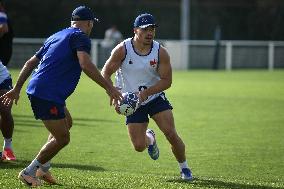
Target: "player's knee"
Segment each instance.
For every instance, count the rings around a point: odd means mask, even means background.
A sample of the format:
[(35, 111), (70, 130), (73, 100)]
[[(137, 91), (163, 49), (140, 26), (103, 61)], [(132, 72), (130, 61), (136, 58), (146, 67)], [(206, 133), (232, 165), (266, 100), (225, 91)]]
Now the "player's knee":
[(64, 146), (68, 145), (70, 142), (70, 134), (68, 133), (69, 134), (65, 136), (63, 142)]
[(182, 140), (179, 136), (175, 131), (171, 132), (164, 133), (167, 139), (170, 143), (171, 145), (175, 146), (179, 146), (179, 149), (185, 149), (185, 145)]
[(143, 152), (144, 151), (146, 147), (145, 144), (135, 144), (133, 145), (135, 150), (135, 151), (139, 152)]
[(165, 132), (164, 133), (164, 134), (169, 141), (175, 141), (179, 139), (179, 138), (177, 134), (174, 130), (170, 130)]
[(57, 140), (58, 144), (62, 147), (63, 147), (69, 144), (70, 140), (70, 134), (69, 133), (64, 135), (63, 135), (58, 139)]

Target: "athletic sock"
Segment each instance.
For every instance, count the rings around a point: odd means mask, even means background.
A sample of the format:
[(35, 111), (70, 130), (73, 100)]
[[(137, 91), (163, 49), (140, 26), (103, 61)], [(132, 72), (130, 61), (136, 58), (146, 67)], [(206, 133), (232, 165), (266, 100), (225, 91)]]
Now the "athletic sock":
[(150, 142), (149, 146), (150, 145), (153, 145), (154, 143), (154, 139), (153, 135), (147, 132), (146, 131), (146, 136), (149, 138)]
[(4, 143), (3, 147), (6, 148), (12, 149), (12, 138), (4, 138)]
[(27, 174), (35, 177), (36, 172), (38, 168), (42, 166), (42, 164), (36, 159), (34, 159), (30, 164), (25, 170), (25, 171)]
[(185, 162), (179, 163), (180, 170), (185, 169), (183, 168), (188, 168), (189, 169), (187, 161), (183, 161)]
[(50, 168), (51, 166), (50, 161), (47, 162), (41, 165), (41, 167), (42, 171), (47, 172)]

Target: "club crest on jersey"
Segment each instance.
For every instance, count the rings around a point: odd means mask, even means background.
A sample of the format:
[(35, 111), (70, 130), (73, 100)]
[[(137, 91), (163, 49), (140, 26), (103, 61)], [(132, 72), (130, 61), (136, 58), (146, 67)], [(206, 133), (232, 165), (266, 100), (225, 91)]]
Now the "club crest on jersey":
[(158, 67), (157, 66), (157, 62), (155, 58), (154, 60), (152, 60), (150, 61), (150, 65), (154, 68)]

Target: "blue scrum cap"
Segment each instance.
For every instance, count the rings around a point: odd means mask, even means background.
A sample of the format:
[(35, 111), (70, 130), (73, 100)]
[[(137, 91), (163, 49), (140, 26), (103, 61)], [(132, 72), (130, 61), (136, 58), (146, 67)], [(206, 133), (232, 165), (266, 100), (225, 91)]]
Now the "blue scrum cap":
[(77, 7), (77, 8), (73, 10), (71, 18), (71, 21), (75, 21), (92, 20), (97, 22), (100, 20), (98, 19), (97, 19), (91, 9), (85, 6), (81, 6)]
[(155, 20), (153, 16), (153, 15), (146, 13), (142, 14), (141, 14), (137, 16), (134, 22), (134, 28), (138, 27), (141, 28), (145, 28), (149, 26), (152, 26), (157, 27), (157, 23), (156, 25)]

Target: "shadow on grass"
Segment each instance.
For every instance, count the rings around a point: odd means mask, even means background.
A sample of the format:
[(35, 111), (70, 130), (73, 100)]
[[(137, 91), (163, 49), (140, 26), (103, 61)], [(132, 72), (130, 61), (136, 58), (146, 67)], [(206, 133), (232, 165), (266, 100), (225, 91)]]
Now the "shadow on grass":
[(198, 187), (215, 188), (221, 188), (238, 189), (284, 189), (284, 188), (275, 187), (269, 186), (264, 186), (251, 184), (247, 184), (230, 182), (228, 180), (228, 182), (210, 179), (193, 178), (195, 179), (192, 181), (187, 181), (180, 179), (175, 179), (167, 180), (167, 182), (180, 183), (184, 183), (189, 185)]
[[(39, 120), (35, 120), (34, 116), (32, 115), (26, 115), (14, 114), (15, 125), (19, 125), (29, 127), (37, 127), (41, 125), (43, 126), (43, 123)], [(75, 118), (77, 117), (73, 118), (73, 123), (74, 125), (83, 126), (93, 126), (94, 124), (94, 122), (100, 122), (111, 123), (115, 123), (117, 122), (113, 120), (103, 119), (85, 118)]]
[(117, 122), (117, 121), (105, 119), (101, 119), (87, 118), (75, 118), (77, 117), (73, 118), (74, 121), (83, 122), (104, 122), (113, 123)]
[[(52, 167), (55, 168), (70, 168), (80, 170), (96, 171), (99, 172), (105, 171), (105, 169), (101, 167), (93, 165), (87, 165), (77, 164), (59, 163), (52, 163)], [(9, 169), (20, 168), (24, 168), (29, 165), (31, 161), (23, 160), (19, 160), (12, 162), (4, 161), (0, 161), (1, 170), (2, 169)]]
[(58, 187), (62, 186), (60, 187), (69, 188), (73, 188), (88, 189), (112, 189), (114, 188), (110, 188), (102, 187), (104, 188), (100, 187), (96, 187), (92, 186), (92, 187), (80, 185), (68, 185), (70, 186), (66, 185), (61, 185)]

